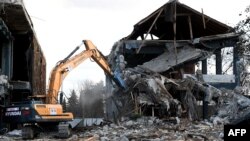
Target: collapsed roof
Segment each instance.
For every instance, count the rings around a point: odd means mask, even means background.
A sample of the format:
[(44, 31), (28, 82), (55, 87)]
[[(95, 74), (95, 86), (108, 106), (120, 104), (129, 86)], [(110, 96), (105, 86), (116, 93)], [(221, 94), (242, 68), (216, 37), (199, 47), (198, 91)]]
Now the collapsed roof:
[[(191, 47), (193, 51), (201, 53), (199, 58), (195, 57), (195, 62), (209, 57), (208, 55), (206, 56), (201, 55), (205, 51), (210, 51), (210, 54), (220, 50), (221, 48), (234, 46), (238, 39), (238, 34), (232, 33), (233, 28), (222, 23), (179, 2), (175, 0), (170, 1), (136, 24), (134, 25), (134, 29), (131, 34), (126, 37), (122, 39), (114, 45), (109, 58), (111, 62), (115, 63), (116, 56), (123, 55), (126, 62), (127, 62), (126, 67), (135, 67), (153, 59), (157, 57), (161, 54), (167, 51), (172, 54), (172, 58), (176, 63), (170, 66), (171, 68), (177, 65), (190, 62), (194, 63), (194, 59), (188, 60), (178, 57), (179, 50), (185, 49)], [(197, 49), (202, 49), (202, 51)], [(193, 52), (188, 52), (191, 54)]]

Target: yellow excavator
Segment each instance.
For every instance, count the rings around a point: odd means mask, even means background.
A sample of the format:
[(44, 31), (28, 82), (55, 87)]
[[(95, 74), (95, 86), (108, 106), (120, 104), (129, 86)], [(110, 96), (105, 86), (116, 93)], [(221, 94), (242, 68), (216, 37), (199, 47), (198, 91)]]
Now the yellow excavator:
[(113, 73), (109, 65), (104, 56), (95, 46), (90, 40), (83, 40), (86, 49), (78, 54), (72, 57), (73, 54), (78, 50), (80, 46), (76, 47), (66, 58), (58, 62), (52, 71), (50, 76), (48, 93), (45, 95), (37, 95), (29, 98), (34, 99), (40, 99), (38, 100), (30, 100), (27, 102), (23, 102), (20, 104), (13, 105), (5, 108), (4, 111), (4, 122), (9, 123), (18, 123), (23, 125), (22, 132), (22, 137), (25, 139), (30, 139), (35, 137), (39, 133), (41, 129), (49, 129), (57, 127), (58, 131), (58, 137), (66, 138), (70, 136), (70, 133), (72, 126), (69, 121), (73, 120), (73, 113), (64, 113), (63, 110), (62, 105), (58, 103), (58, 96), (60, 88), (64, 79), (69, 73), (73, 69), (75, 68), (85, 60), (91, 57), (104, 71), (117, 85), (123, 89), (125, 88), (125, 85), (121, 78)]

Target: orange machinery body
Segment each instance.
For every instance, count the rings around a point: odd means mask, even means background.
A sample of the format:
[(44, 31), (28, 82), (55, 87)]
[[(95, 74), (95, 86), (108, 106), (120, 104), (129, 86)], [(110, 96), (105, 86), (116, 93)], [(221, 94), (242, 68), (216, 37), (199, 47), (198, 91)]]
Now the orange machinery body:
[(62, 105), (60, 104), (34, 104), (34, 108), (37, 113), (37, 115), (39, 115), (40, 116), (42, 120), (52, 121), (60, 119), (62, 121), (68, 121), (73, 119), (73, 114), (69, 112), (65, 113), (63, 112)]

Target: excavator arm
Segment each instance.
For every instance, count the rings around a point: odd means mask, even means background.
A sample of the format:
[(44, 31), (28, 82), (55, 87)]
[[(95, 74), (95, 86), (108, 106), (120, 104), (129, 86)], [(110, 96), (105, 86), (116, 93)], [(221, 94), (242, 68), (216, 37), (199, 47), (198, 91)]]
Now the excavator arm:
[(61, 61), (59, 61), (52, 71), (50, 75), (49, 86), (48, 93), (46, 99), (46, 103), (51, 104), (56, 104), (57, 102), (58, 93), (64, 79), (69, 73), (71, 70), (75, 68), (85, 60), (89, 58), (94, 54), (93, 50), (85, 50), (71, 58), (70, 58), (79, 48), (78, 46), (75, 50), (70, 53), (66, 58)]
[(85, 43), (86, 50), (83, 51), (73, 57), (71, 57), (79, 48), (79, 46), (75, 49), (64, 59), (58, 62), (57, 64), (52, 71), (50, 76), (48, 93), (46, 97), (46, 103), (51, 104), (56, 104), (57, 102), (58, 93), (64, 79), (69, 73), (71, 70), (75, 68), (85, 60), (91, 57), (104, 71), (108, 76), (112, 78), (112, 79), (119, 87), (124, 88), (125, 88), (125, 84), (121, 78), (113, 73), (108, 63), (105, 58), (105, 57), (96, 47), (90, 40), (83, 40), (84, 45)]

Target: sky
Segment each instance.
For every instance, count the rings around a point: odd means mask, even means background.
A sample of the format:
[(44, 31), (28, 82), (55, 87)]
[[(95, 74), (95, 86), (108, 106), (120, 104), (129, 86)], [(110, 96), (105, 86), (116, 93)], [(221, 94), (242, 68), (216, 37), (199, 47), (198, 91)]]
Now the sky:
[[(135, 24), (167, 2), (169, 0), (23, 0), (26, 8), (32, 20), (37, 37), (40, 45), (46, 58), (47, 66), (47, 81), (48, 81), (51, 70), (58, 61), (64, 58), (78, 45), (85, 39), (91, 40), (104, 55), (108, 55), (114, 43), (120, 39), (127, 36), (132, 32), (134, 23)], [(239, 14), (250, 4), (249, 0), (179, 0), (179, 2), (183, 3), (199, 11), (203, 8), (203, 13), (228, 25), (233, 26), (240, 20)], [(102, 69), (95, 63), (87, 60), (71, 71), (64, 81), (63, 83), (62, 90), (67, 94), (73, 89), (78, 89), (80, 83), (86, 80), (90, 80), (97, 82), (101, 80), (105, 80), (105, 76)], [(81, 51), (85, 49), (83, 45), (80, 49)]]

